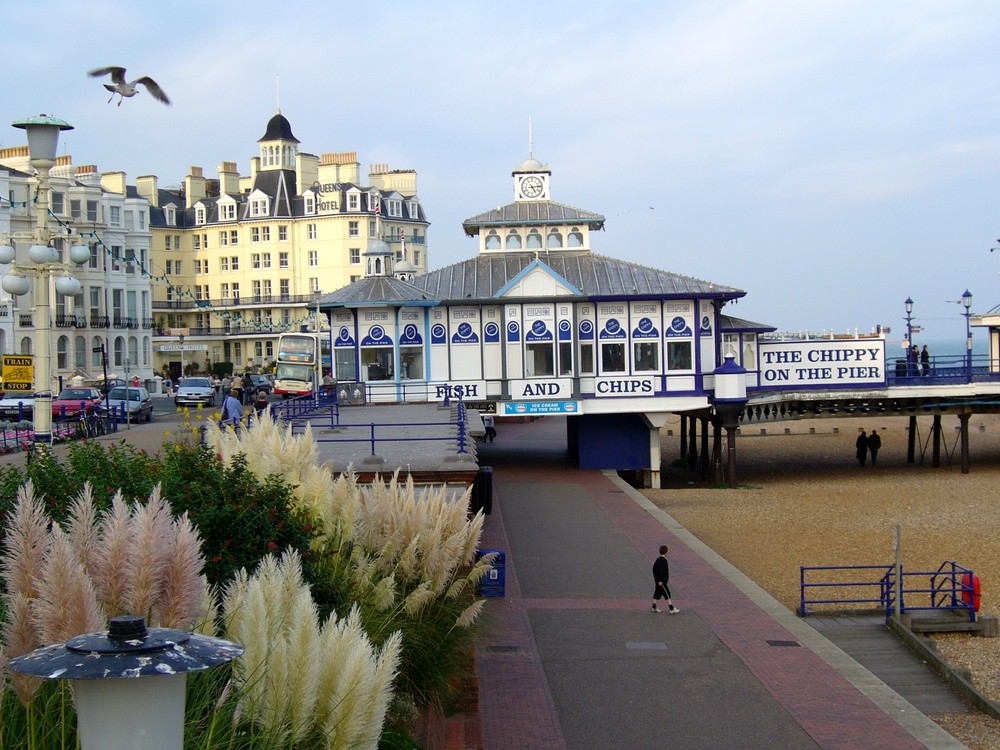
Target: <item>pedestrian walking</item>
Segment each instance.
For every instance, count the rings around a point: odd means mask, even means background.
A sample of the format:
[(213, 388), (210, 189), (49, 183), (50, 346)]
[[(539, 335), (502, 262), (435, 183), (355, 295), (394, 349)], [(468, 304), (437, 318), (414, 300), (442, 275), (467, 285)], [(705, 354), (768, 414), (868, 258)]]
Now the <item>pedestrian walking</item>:
[(860, 466), (865, 466), (867, 454), (869, 446), (869, 439), (863, 428), (856, 441), (856, 456)]
[(928, 346), (924, 344), (920, 353), (920, 359), (922, 370), (922, 375), (927, 377), (930, 373), (930, 356)]
[(483, 415), (483, 421), (485, 429), (485, 439), (492, 443), (497, 433), (495, 427), (495, 421), (494, 416), (490, 414)]
[(232, 426), (237, 430), (243, 416), (243, 407), (237, 389), (233, 388), (223, 402), (221, 416), (221, 424), (224, 426)]
[(659, 599), (664, 598), (667, 604), (669, 613), (675, 614), (681, 611), (672, 604), (671, 592), (668, 585), (669, 579), (669, 564), (667, 559), (668, 545), (662, 545), (659, 549), (659, 555), (654, 562), (652, 570), (655, 584), (651, 611), (655, 613), (662, 612), (657, 603)]
[(881, 447), (881, 439), (876, 430), (874, 428), (868, 438), (868, 450), (870, 454), (872, 467), (876, 465), (877, 457), (879, 451)]

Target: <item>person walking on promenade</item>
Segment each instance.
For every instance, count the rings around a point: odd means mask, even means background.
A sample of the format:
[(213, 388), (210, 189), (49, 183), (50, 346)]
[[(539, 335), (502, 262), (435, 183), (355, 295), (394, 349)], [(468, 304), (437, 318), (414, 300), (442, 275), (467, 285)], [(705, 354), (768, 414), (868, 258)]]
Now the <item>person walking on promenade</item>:
[(241, 421), (243, 417), (243, 407), (237, 389), (233, 388), (223, 402), (221, 414), (221, 424), (224, 426), (230, 426), (238, 430)]
[(878, 453), (881, 447), (881, 439), (876, 430), (874, 428), (868, 439), (868, 449), (871, 459), (871, 465), (875, 467)]
[(664, 598), (667, 604), (669, 613), (675, 614), (681, 611), (672, 604), (671, 593), (668, 585), (669, 579), (669, 564), (667, 559), (668, 545), (661, 545), (659, 549), (659, 555), (654, 562), (653, 567), (653, 575), (655, 583), (655, 587), (652, 604), (651, 611), (655, 613), (662, 612), (657, 603), (660, 598)]
[(920, 355), (920, 359), (922, 370), (922, 375), (927, 377), (930, 373), (930, 356), (928, 347), (925, 343), (922, 348)]
[(496, 436), (495, 421), (493, 414), (485, 414), (482, 419), (484, 424), (485, 432), (484, 440), (488, 440), (491, 444)]
[(914, 344), (910, 349), (908, 358), (909, 360), (909, 375), (914, 376), (920, 374), (920, 364), (918, 347)]
[(863, 428), (856, 441), (856, 456), (860, 466), (865, 466), (867, 453), (869, 446), (869, 439)]
[(236, 392), (235, 394), (241, 405), (244, 403), (244, 385), (243, 378), (238, 374), (234, 374), (231, 383), (231, 390)]

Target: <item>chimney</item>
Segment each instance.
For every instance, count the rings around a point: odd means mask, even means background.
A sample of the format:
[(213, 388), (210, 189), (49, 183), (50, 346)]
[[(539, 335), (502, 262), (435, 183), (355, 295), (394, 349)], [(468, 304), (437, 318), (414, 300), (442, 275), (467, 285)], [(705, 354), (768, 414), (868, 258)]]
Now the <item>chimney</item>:
[(121, 171), (107, 172), (101, 174), (101, 187), (108, 192), (125, 195), (126, 189), (126, 173)]
[(237, 195), (240, 193), (239, 182), (239, 175), (236, 162), (228, 161), (223, 161), (217, 168), (217, 172), (219, 176), (220, 188), (220, 194)]
[(145, 175), (137, 178), (136, 183), (137, 191), (139, 195), (147, 200), (151, 207), (159, 207), (158, 196), (157, 176), (153, 175)]
[(189, 175), (185, 178), (184, 183), (186, 198), (186, 208), (190, 208), (197, 202), (206, 197), (205, 186), (205, 181), (202, 168), (198, 166), (191, 166)]
[(96, 165), (81, 165), (75, 168), (75, 176), (76, 180), (88, 186), (97, 187), (101, 185), (101, 178)]

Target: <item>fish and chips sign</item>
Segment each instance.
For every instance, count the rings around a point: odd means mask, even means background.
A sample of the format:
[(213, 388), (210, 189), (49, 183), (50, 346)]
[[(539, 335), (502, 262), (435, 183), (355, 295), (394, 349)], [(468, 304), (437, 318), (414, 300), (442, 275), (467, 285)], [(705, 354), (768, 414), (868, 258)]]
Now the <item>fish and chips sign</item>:
[(759, 347), (760, 387), (765, 389), (865, 387), (886, 386), (885, 339), (823, 339), (803, 341), (761, 342)]
[(22, 392), (29, 393), (33, 391), (34, 375), (33, 355), (3, 355), (0, 367), (0, 374), (2, 374), (3, 388), (6, 392)]

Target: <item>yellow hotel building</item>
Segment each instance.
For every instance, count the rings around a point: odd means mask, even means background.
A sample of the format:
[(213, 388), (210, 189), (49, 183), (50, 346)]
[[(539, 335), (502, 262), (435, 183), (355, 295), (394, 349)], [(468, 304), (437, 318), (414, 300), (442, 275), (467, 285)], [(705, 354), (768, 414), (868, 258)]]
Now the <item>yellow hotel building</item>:
[(269, 121), (247, 175), (240, 175), (235, 162), (221, 162), (217, 179), (206, 179), (201, 168), (193, 166), (179, 189), (159, 188), (156, 176), (137, 177), (136, 192), (150, 202), (150, 216), (154, 333), (153, 342), (154, 370), (176, 377), (183, 371), (204, 371), (217, 363), (231, 362), (235, 370), (267, 371), (272, 365), (279, 335), (287, 330), (315, 330), (318, 318), (316, 304), (319, 298), (364, 276), (364, 253), (370, 241), (382, 239), (396, 255), (396, 269), (422, 276), (427, 270), (427, 219), (417, 195), (415, 170), (390, 170), (387, 164), (371, 164), (366, 185), (362, 185), (356, 152), (325, 153), (320, 156), (302, 152), (287, 120), (279, 111)]

